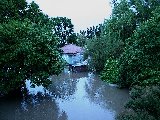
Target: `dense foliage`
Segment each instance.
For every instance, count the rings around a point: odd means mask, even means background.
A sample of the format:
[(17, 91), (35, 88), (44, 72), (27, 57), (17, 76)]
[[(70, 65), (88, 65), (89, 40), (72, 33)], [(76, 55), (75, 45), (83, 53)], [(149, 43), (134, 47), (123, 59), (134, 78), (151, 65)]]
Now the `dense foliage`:
[(118, 72), (119, 74), (118, 69), (119, 71), (118, 66), (118, 60), (110, 58), (106, 61), (106, 62), (105, 66), (102, 72), (100, 78), (101, 76), (101, 79), (107, 82), (112, 83), (117, 83), (118, 77)]
[(80, 30), (80, 33), (77, 34), (77, 43), (78, 45), (83, 47), (86, 46), (88, 40), (89, 41), (91, 40), (89, 39), (94, 39), (96, 36), (96, 38), (101, 36), (100, 35), (102, 32), (103, 27), (102, 24), (99, 24), (99, 25), (88, 28), (86, 29), (88, 30)]
[(159, 30), (160, 24), (160, 12), (159, 14), (160, 6), (158, 9), (158, 7), (153, 11), (152, 12), (152, 17), (146, 21), (140, 24), (136, 31), (134, 33), (132, 37), (128, 39), (127, 44), (128, 45), (126, 48), (119, 61), (120, 68), (119, 71), (119, 79), (118, 84), (121, 86), (130, 86), (139, 85), (142, 87), (136, 88), (132, 88), (131, 94), (132, 100), (126, 105), (127, 109), (131, 109), (133, 111), (126, 114), (124, 114), (118, 117), (118, 119), (123, 120), (154, 120), (158, 120), (160, 117), (160, 100), (159, 102), (160, 94), (160, 87), (159, 89), (160, 81), (160, 28)]
[(91, 58), (89, 63), (91, 68), (91, 69), (99, 71), (103, 69), (104, 67), (104, 62), (106, 61), (105, 57), (108, 53), (109, 54), (107, 50), (105, 49), (107, 48), (105, 43), (104, 45), (104, 39), (106, 38), (102, 37), (96, 37), (98, 38), (94, 38), (87, 41), (87, 47), (85, 55), (89, 57), (90, 58)]
[[(125, 120), (143, 120), (141, 119), (150, 120), (155, 120), (160, 117), (159, 108), (160, 103), (159, 98), (160, 90), (159, 92), (160, 78), (160, 0), (113, 0), (114, 5), (112, 14), (110, 19), (106, 20), (103, 24), (102, 34), (97, 38), (97, 37), (87, 40), (87, 53), (91, 58), (91, 63), (93, 63), (97, 71), (101, 71), (101, 78), (106, 81), (112, 83), (117, 83), (121, 87), (129, 87), (135, 92), (131, 92), (132, 99), (127, 106), (128, 110), (128, 114), (124, 114), (118, 119)], [(140, 87), (132, 89), (136, 85)]]
[(128, 111), (125, 111), (125, 114), (123, 114), (116, 119), (123, 120), (159, 120), (160, 116), (160, 87), (158, 86), (153, 86), (151, 87), (134, 87), (131, 92), (131, 100), (127, 103), (126, 108), (128, 108)]
[(57, 37), (53, 33), (53, 29), (52, 31), (53, 26), (52, 21), (48, 16), (43, 14), (39, 8), (38, 5), (33, 2), (29, 5), (23, 0), (18, 1), (16, 0), (4, 0), (1, 2), (0, 13), (0, 55), (1, 53), (0, 62), (0, 94), (5, 94), (12, 90), (17, 89), (24, 85), (24, 80), (28, 79), (37, 84), (41, 84), (46, 87), (50, 83), (49, 76), (53, 74), (60, 74), (62, 67), (62, 62), (59, 51), (57, 45), (58, 45), (58, 41)]
[[(135, 29), (135, 24), (136, 26), (135, 19), (135, 14), (131, 9), (130, 11), (129, 3), (128, 3), (125, 1), (122, 2), (114, 8), (116, 9), (113, 9), (113, 13), (110, 19), (105, 21), (103, 25), (102, 30), (100, 36), (95, 36), (97, 37), (93, 38), (95, 40), (89, 40), (87, 41), (92, 41), (87, 44), (87, 50), (90, 51), (90, 49), (95, 49), (95, 52), (96, 54), (96, 51), (100, 51), (102, 57), (101, 61), (101, 65), (100, 69), (94, 68), (98, 71), (102, 71), (106, 63), (106, 60), (110, 58), (111, 57), (116, 59), (119, 58), (123, 51), (125, 46), (125, 40), (130, 37), (133, 32)], [(96, 57), (96, 59), (92, 59), (94, 62), (99, 61), (99, 57)], [(95, 53), (94, 55), (93, 53), (90, 58), (94, 58)], [(98, 64), (95, 64), (95, 66), (99, 66), (99, 62), (96, 63)], [(92, 48), (90, 47), (91, 43), (94, 48)], [(99, 44), (97, 40), (101, 41), (100, 42)], [(103, 46), (102, 48), (101, 44), (102, 42)]]
[(57, 18), (52, 18), (53, 23), (54, 27), (55, 28), (53, 28), (56, 35), (58, 36), (59, 40), (58, 44), (60, 47), (65, 46), (63, 45), (70, 43), (74, 43), (75, 45), (77, 38), (77, 37), (75, 33), (74, 32), (74, 26), (71, 21), (72, 20), (65, 17), (55, 17)]
[(131, 38), (129, 39), (128, 40), (126, 48), (119, 61), (120, 66), (119, 81), (118, 83), (123, 86), (142, 85), (146, 85), (155, 84), (155, 85), (160, 83), (160, 28), (160, 16), (157, 16), (156, 14), (156, 16), (150, 19), (139, 26)]
[[(142, 3), (137, 1), (127, 2), (126, 0), (122, 0), (121, 2), (116, 4), (113, 10), (113, 14), (111, 17), (111, 19), (107, 20), (104, 24), (105, 28), (103, 33), (105, 33), (105, 35), (100, 35), (104, 37), (103, 42), (106, 46), (107, 48), (106, 49), (109, 54), (104, 54), (102, 55), (105, 60), (101, 61), (103, 62), (103, 66), (107, 66), (104, 69), (102, 76), (103, 79), (108, 79), (108, 77), (109, 73), (105, 70), (108, 69), (113, 72), (116, 70), (111, 68), (117, 64), (117, 63), (116, 63), (109, 68), (108, 68), (110, 63), (106, 63), (102, 61), (107, 61), (111, 57), (114, 59), (118, 60), (118, 73), (117, 83), (122, 87), (129, 87), (135, 85), (142, 85), (159, 84), (160, 82), (160, 61), (159, 57), (160, 53), (160, 41), (159, 37), (160, 33), (159, 28), (159, 13), (159, 7), (157, 4), (160, 4), (158, 1), (151, 1), (147, 4), (148, 6), (153, 2), (152, 4), (157, 3), (154, 7), (147, 8), (150, 14), (147, 18), (144, 16), (139, 17), (140, 11), (144, 6), (137, 5), (138, 3), (140, 4)], [(98, 44), (92, 42), (93, 45), (94, 43), (97, 48), (98, 48)], [(95, 49), (97, 51), (101, 51), (102, 49), (97, 50)], [(145, 17), (144, 20), (143, 22), (143, 17)], [(139, 22), (141, 17), (141, 22)], [(109, 75), (112, 76), (112, 74)], [(134, 5), (132, 4), (135, 3)], [(105, 49), (104, 47), (103, 50)]]

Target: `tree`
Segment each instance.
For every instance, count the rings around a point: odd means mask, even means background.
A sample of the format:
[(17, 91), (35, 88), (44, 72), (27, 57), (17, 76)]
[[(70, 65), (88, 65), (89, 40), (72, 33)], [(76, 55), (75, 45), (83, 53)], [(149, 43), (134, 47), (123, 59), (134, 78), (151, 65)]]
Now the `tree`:
[(153, 16), (152, 11), (153, 11), (158, 7), (160, 6), (160, 0), (130, 0), (129, 5), (130, 3), (131, 8), (133, 9), (136, 14), (136, 20), (137, 24), (139, 24), (144, 21), (148, 20), (149, 18), (153, 17), (152, 14)]
[(97, 71), (102, 71), (104, 67), (106, 60), (106, 56), (110, 55), (109, 54), (108, 50), (107, 52), (108, 47), (107, 49), (106, 37), (105, 35), (101, 35), (101, 36), (97, 38), (89, 39), (86, 43), (87, 47), (86, 45), (87, 48), (85, 54), (86, 56), (90, 58), (89, 64), (91, 68)]
[(73, 44), (77, 44), (77, 37), (76, 33), (71, 34), (69, 37), (68, 35), (67, 42), (68, 43)]
[[(54, 34), (53, 35), (52, 27), (51, 29), (52, 24), (50, 24), (51, 19), (49, 18), (41, 12), (40, 11), (35, 3), (31, 3), (28, 7), (23, 13), (23, 19), (22, 17), (18, 18), (13, 16), (11, 17), (6, 17), (6, 15), (3, 17), (7, 18), (7, 21), (1, 21), (0, 28), (0, 51), (1, 55), (0, 62), (0, 94), (7, 94), (9, 91), (20, 88), (20, 87), (24, 86), (24, 82), (26, 79), (30, 79), (30, 80), (38, 85), (42, 84), (45, 88), (50, 83), (49, 76), (53, 74), (58, 74), (61, 72), (62, 66), (62, 61), (57, 45), (58, 47), (58, 40)], [(33, 17), (29, 12), (31, 8), (29, 7), (31, 6), (36, 9)], [(13, 1), (6, 1), (9, 3), (15, 3), (15, 1), (11, 0)], [(41, 16), (37, 16), (38, 21), (36, 23), (36, 16), (37, 14)], [(43, 22), (47, 22), (47, 25)], [(38, 23), (41, 22), (41, 24)], [(18, 8), (13, 8), (16, 9)]]
[(124, 113), (117, 117), (117, 120), (159, 120), (160, 114), (160, 87), (158, 86), (149, 86), (145, 87), (134, 87), (130, 92), (131, 98), (129, 102), (125, 106), (127, 109)]
[(92, 41), (88, 40), (89, 41), (87, 46), (88, 54), (90, 54), (91, 60), (97, 70), (101, 70), (102, 71), (105, 65), (107, 60), (111, 58), (118, 59), (121, 55), (122, 54), (125, 47), (126, 39), (128, 39), (133, 33), (136, 28), (135, 15), (135, 14), (130, 8), (130, 6), (126, 0), (121, 1), (123, 2), (117, 3), (116, 3), (115, 7), (114, 7), (112, 15), (110, 19), (105, 21), (103, 24), (99, 26), (99, 30), (98, 31), (95, 29), (96, 32), (95, 33), (96, 37), (91, 40)]
[(123, 86), (143, 85), (151, 85), (160, 84), (160, 59), (160, 32), (159, 28), (160, 24), (160, 15), (158, 11), (160, 8), (152, 12), (154, 17), (153, 17), (139, 26), (131, 38), (128, 39), (127, 46), (123, 54), (120, 59), (119, 63), (120, 67), (119, 80), (119, 84)]
[(86, 45), (87, 37), (85, 35), (85, 31), (82, 32), (81, 30), (80, 33), (77, 34), (77, 44), (82, 47), (84, 47)]
[(53, 22), (49, 16), (44, 14), (43, 15), (42, 9), (41, 11), (39, 7), (35, 2), (31, 2), (28, 6), (28, 8), (25, 12), (24, 17), (24, 19), (28, 18), (31, 22), (38, 24), (40, 26), (45, 26), (49, 28), (47, 29), (54, 29)]
[(25, 10), (27, 6), (27, 2), (24, 0), (0, 0), (0, 23), (5, 22), (6, 22), (11, 19), (21, 19), (23, 17), (24, 13)]
[[(125, 84), (124, 87), (129, 86), (132, 84), (138, 84), (144, 81), (142, 79), (140, 76), (141, 73), (146, 74), (144, 73), (148, 73), (150, 74), (146, 76), (157, 76), (157, 78), (159, 78), (157, 75), (159, 72), (150, 68), (146, 69), (145, 63), (151, 64), (152, 68), (155, 65), (152, 65), (153, 55), (150, 59), (152, 59), (150, 62), (149, 58), (149, 56), (147, 52), (144, 51), (148, 49), (146, 49), (142, 51), (140, 48), (138, 50), (137, 48), (132, 46), (134, 43), (139, 44), (140, 44), (141, 48), (143, 48), (143, 44), (146, 45), (141, 41), (147, 40), (147, 36), (150, 36), (150, 44), (152, 44), (151, 40), (156, 41), (159, 39), (154, 40), (155, 35), (153, 35), (147, 30), (147, 32), (145, 28), (142, 28), (142, 31), (139, 31), (144, 23), (150, 21), (150, 19), (157, 18), (154, 16), (158, 16), (159, 16), (159, 12), (158, 12), (154, 15), (156, 10), (157, 12), (158, 8), (157, 4), (159, 4), (158, 0), (154, 1), (152, 0), (148, 1), (140, 0), (142, 1), (137, 0), (133, 0), (129, 1), (125, 0), (121, 0), (121, 1), (115, 3), (112, 14), (111, 18), (108, 20), (106, 20), (103, 26), (105, 27), (103, 31), (106, 37), (106, 42), (104, 42), (108, 48), (104, 49), (107, 50), (109, 54), (105, 54), (105, 56), (106, 60), (110, 59), (110, 57), (115, 60), (110, 60), (113, 61), (118, 60), (119, 64), (118, 66), (120, 66), (118, 71), (120, 70), (119, 76), (120, 75), (118, 82), (122, 85)], [(110, 65), (110, 62), (106, 62), (105, 68), (104, 69), (102, 78), (107, 78), (110, 76), (114, 76), (112, 75), (108, 75), (107, 69), (108, 71), (109, 69), (110, 73), (114, 73), (113, 65), (114, 66), (116, 66), (116, 64), (114, 65), (114, 62)], [(147, 6), (147, 10), (149, 11), (149, 15), (147, 18), (144, 14), (139, 18), (141, 18), (140, 22), (138, 16), (141, 12), (147, 13), (146, 9), (144, 9), (144, 6)], [(134, 37), (138, 29), (138, 33), (140, 35), (139, 33), (143, 33), (142, 38), (136, 38)], [(157, 19), (157, 24), (155, 23), (151, 25), (156, 29), (156, 25), (159, 23)], [(156, 31), (156, 35), (159, 34), (159, 33), (160, 32)], [(147, 24), (144, 25), (147, 25), (142, 27), (149, 27)], [(136, 59), (136, 63), (134, 59), (132, 62), (132, 58)], [(108, 68), (108, 66), (111, 66), (111, 68)], [(155, 33), (155, 32), (152, 31), (152, 33)], [(154, 43), (157, 44), (159, 43)]]
[(72, 27), (74, 27), (72, 23), (71, 24), (71, 19), (69, 19), (65, 17), (55, 17), (57, 18), (52, 18), (54, 29), (55, 34), (59, 37), (60, 41), (59, 42), (59, 46), (63, 46), (67, 43), (69, 42), (67, 41), (69, 36), (73, 34), (74, 34), (74, 28)]

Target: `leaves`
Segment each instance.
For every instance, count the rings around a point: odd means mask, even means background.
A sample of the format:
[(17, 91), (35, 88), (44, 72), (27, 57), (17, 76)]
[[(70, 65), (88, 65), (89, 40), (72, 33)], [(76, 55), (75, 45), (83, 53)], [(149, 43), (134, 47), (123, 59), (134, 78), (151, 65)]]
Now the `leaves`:
[(142, 87), (139, 86), (135, 87), (131, 90), (131, 97), (132, 99), (127, 103), (126, 108), (134, 110), (131, 112), (126, 112), (125, 116), (123, 113), (120, 117), (119, 115), (119, 120), (139, 120), (143, 119), (148, 120), (158, 120), (160, 116), (160, 90), (159, 86), (146, 87)]
[(35, 3), (31, 3), (28, 7), (24, 13), (23, 18), (17, 19), (12, 18), (12, 17), (7, 19), (9, 20), (0, 24), (0, 53), (1, 51), (0, 66), (1, 69), (0, 74), (0, 94), (5, 94), (12, 90), (17, 89), (24, 85), (24, 81), (27, 79), (31, 79), (30, 80), (38, 85), (42, 84), (43, 86), (47, 87), (47, 86), (50, 82), (50, 80), (48, 80), (49, 76), (55, 74), (59, 74), (61, 71), (63, 67), (63, 63), (59, 52), (58, 45), (58, 40), (54, 34), (53, 35), (52, 28), (51, 19), (49, 18), (40, 11), (38, 7)]
[[(120, 59), (120, 75), (119, 80), (120, 78), (120, 84), (125, 83), (127, 87), (128, 86), (137, 84), (144, 85), (145, 82), (147, 86), (148, 81), (150, 83), (158, 84), (160, 79), (159, 74), (158, 76), (160, 69), (159, 71), (160, 65), (160, 58), (159, 60), (160, 55), (159, 50), (160, 52), (160, 41), (159, 37), (160, 33), (159, 28), (159, 17), (155, 17), (145, 22), (139, 26), (132, 37), (126, 41), (128, 41), (128, 46), (123, 54)], [(151, 81), (152, 79), (152, 83)]]
[(55, 17), (57, 18), (52, 18), (53, 26), (54, 26), (54, 30), (55, 34), (59, 37), (59, 41), (60, 40), (58, 44), (59, 44), (60, 48), (61, 47), (68, 43), (73, 43), (71, 42), (75, 43), (76, 39), (77, 38), (72, 38), (72, 41), (70, 38), (73, 36), (75, 36), (74, 30), (73, 26), (74, 27), (72, 23), (71, 24), (71, 19), (69, 19), (65, 17)]
[(102, 73), (101, 74), (101, 79), (109, 83), (115, 83), (113, 84), (117, 83), (118, 77), (118, 61), (112, 58), (111, 58), (107, 60), (106, 63), (105, 67), (104, 68)]

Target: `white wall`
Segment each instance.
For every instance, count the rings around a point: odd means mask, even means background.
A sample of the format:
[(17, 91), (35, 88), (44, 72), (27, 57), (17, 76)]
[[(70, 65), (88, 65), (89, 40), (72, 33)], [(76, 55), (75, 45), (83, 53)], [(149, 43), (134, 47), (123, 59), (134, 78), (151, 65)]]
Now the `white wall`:
[(62, 57), (65, 61), (66, 60), (67, 63), (70, 64), (74, 65), (75, 64), (83, 62), (83, 55), (79, 53), (75, 54), (77, 55), (73, 55), (63, 54)]

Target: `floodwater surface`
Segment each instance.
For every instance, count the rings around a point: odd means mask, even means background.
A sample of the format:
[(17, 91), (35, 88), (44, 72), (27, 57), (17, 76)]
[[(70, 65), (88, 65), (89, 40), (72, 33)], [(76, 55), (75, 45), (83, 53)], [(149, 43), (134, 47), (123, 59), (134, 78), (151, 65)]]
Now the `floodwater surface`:
[(129, 94), (128, 90), (124, 89), (118, 89), (115, 85), (110, 85), (100, 80), (96, 74), (85, 72), (77, 73), (73, 73), (66, 71), (58, 76), (52, 76), (51, 78), (53, 82), (49, 89), (49, 90), (42, 89), (40, 85), (41, 91), (37, 92), (38, 86), (36, 88), (36, 93), (34, 93), (34, 89), (30, 90), (29, 96), (22, 99), (21, 100), (17, 99), (7, 100), (9, 99), (0, 99), (0, 120), (114, 120), (117, 114), (121, 113), (124, 109), (124, 105), (129, 98)]

